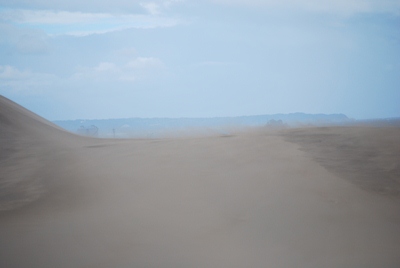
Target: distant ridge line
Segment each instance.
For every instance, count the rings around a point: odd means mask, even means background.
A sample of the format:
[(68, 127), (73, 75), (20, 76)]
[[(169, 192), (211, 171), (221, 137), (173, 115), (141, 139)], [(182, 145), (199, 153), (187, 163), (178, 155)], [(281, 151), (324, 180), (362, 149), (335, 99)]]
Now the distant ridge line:
[(313, 114), (309, 113), (297, 112), (292, 113), (288, 113), (266, 114), (251, 115), (229, 116), (225, 116), (203, 117), (127, 117), (115, 118), (93, 119), (89, 119), (79, 118), (75, 119), (55, 120), (51, 121), (54, 122), (77, 121), (91, 121), (114, 120), (121, 120), (132, 119), (151, 120), (158, 119), (175, 120), (186, 119), (195, 120), (222, 119), (248, 118), (249, 117), (262, 117), (269, 116), (267, 117), (284, 116), (296, 116), (300, 115), (309, 116), (321, 116), (325, 117), (336, 116), (351, 120), (346, 114), (340, 113), (329, 114), (319, 113)]
[(99, 129), (99, 136), (105, 136), (110, 137), (115, 136), (115, 133), (123, 133), (124, 137), (143, 136), (152, 136), (156, 137), (168, 132), (172, 132), (194, 130), (209, 130), (219, 132), (226, 132), (226, 128), (271, 126), (278, 127), (291, 127), (313, 125), (340, 125), (354, 121), (343, 114), (309, 114), (299, 113), (264, 115), (234, 116), (230, 117), (206, 117), (190, 118), (186, 117), (178, 118), (140, 118), (136, 117), (130, 118), (102, 119), (94, 119), (90, 120), (84, 119), (54, 121), (54, 123), (72, 132), (76, 132), (79, 129), (86, 129), (94, 126)]

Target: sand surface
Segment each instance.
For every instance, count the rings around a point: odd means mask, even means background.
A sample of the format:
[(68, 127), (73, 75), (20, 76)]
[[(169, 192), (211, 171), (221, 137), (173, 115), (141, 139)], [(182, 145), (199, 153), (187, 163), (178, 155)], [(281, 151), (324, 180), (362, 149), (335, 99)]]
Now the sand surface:
[(343, 178), (368, 191), (394, 197), (400, 197), (400, 126), (393, 126), (381, 124), (381, 127), (366, 126), (328, 127), (293, 129), (280, 132), (287, 141), (295, 142), (301, 146), (301, 150), (305, 151), (312, 158), (328, 170)]
[[(299, 132), (259, 130), (239, 133), (231, 136), (149, 140), (104, 140), (84, 138), (64, 132), (6, 99), (0, 97), (0, 170), (0, 267), (160, 267), (164, 268), (217, 267), (400, 267), (400, 202), (396, 190), (389, 190), (391, 184), (395, 188), (398, 182), (398, 129), (347, 128), (305, 129)], [(368, 181), (375, 180), (373, 175), (365, 176), (362, 162), (352, 162), (354, 158), (367, 160), (368, 166), (378, 174), (373, 185), (366, 186), (356, 181), (365, 177)], [(377, 145), (386, 144), (386, 139), (375, 138), (374, 130), (392, 137), (386, 150)], [(349, 140), (350, 136), (354, 141), (346, 151), (332, 149)], [(374, 157), (362, 156), (366, 149), (375, 151)], [(326, 134), (340, 135), (328, 142)], [(320, 146), (315, 145), (315, 140), (320, 140), (327, 144)], [(321, 135), (321, 130), (325, 137), (317, 139), (311, 135)]]

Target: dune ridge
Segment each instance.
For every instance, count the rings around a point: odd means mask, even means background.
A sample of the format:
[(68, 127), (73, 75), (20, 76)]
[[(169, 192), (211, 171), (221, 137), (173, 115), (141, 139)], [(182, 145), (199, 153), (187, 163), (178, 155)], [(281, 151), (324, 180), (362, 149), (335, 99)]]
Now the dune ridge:
[(5, 210), (9, 210), (26, 205), (40, 198), (57, 179), (51, 177), (44, 171), (49, 165), (53, 165), (56, 159), (60, 154), (64, 150), (77, 142), (80, 138), (69, 133), (52, 123), (4, 97), (0, 95), (0, 166), (1, 170), (0, 185), (0, 211)]

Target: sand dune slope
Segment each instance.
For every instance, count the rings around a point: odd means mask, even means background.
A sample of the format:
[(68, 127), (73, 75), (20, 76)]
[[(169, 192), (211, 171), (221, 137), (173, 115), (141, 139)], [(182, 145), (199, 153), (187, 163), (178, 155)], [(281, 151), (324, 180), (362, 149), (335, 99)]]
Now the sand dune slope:
[(393, 197), (400, 197), (400, 127), (394, 125), (382, 124), (378, 128), (377, 124), (369, 126), (363, 126), (327, 127), (296, 129), (287, 130), (282, 132), (286, 140), (295, 142), (301, 146), (301, 150), (306, 151), (310, 156), (327, 169), (343, 178), (368, 191), (374, 192)]
[(59, 154), (59, 149), (64, 146), (62, 140), (74, 140), (73, 135), (59, 129), (53, 124), (7, 99), (0, 95), (0, 166), (1, 170), (0, 181), (0, 211), (12, 209), (29, 203), (34, 200), (38, 199), (47, 189), (45, 189), (51, 181), (46, 181), (42, 173), (48, 166), (53, 164), (53, 159), (57, 158)]
[[(235, 136), (154, 140), (109, 140), (87, 139), (62, 132), (21, 110), (22, 123), (9, 124), (10, 119), (18, 116), (14, 108), (1, 109), (1, 146), (12, 153), (2, 154), (1, 164), (2, 180), (42, 177), (41, 192), (34, 202), (26, 202), (20, 208), (0, 212), (0, 267), (205, 267), (400, 267), (400, 209), (398, 199), (366, 191), (330, 172), (303, 152), (298, 145), (286, 141), (276, 133), (262, 132), (243, 133)], [(6, 195), (8, 202), (20, 195)], [(2, 99), (0, 105), (10, 105), (7, 100)], [(1, 192), (11, 191), (2, 185)]]

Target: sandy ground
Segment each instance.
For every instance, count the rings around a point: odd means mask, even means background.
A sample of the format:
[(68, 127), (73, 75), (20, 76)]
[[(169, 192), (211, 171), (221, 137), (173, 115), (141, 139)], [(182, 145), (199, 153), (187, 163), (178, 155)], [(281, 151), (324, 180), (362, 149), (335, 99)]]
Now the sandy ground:
[(313, 128), (293, 129), (280, 132), (287, 141), (294, 142), (300, 145), (303, 151), (328, 170), (343, 178), (368, 191), (394, 197), (400, 197), (400, 126), (392, 126), (389, 124), (382, 124), (379, 128), (374, 125), (366, 126), (326, 127)]
[[(400, 267), (400, 202), (396, 191), (385, 190), (390, 184), (396, 187), (398, 164), (397, 143), (387, 149), (376, 149), (386, 142), (376, 138), (371, 127), (360, 130), (336, 128), (297, 130), (301, 132), (254, 131), (233, 136), (152, 140), (102, 140), (82, 138), (63, 132), (2, 97), (0, 103), (1, 142), (0, 213), (0, 267), (222, 267)], [(376, 188), (359, 184), (351, 179), (364, 177), (364, 171), (354, 167), (350, 159), (359, 158), (365, 148), (372, 151), (371, 146), (376, 150), (374, 159), (365, 162), (384, 178)], [(356, 142), (350, 151), (329, 152), (347, 140), (352, 136)], [(310, 135), (320, 135), (340, 133), (335, 142), (324, 137), (309, 139)], [(397, 141), (392, 131), (399, 133), (399, 129), (380, 129)], [(321, 147), (313, 145), (312, 139), (329, 143)], [(344, 160), (332, 162), (333, 156)], [(385, 167), (385, 158), (392, 163)]]

